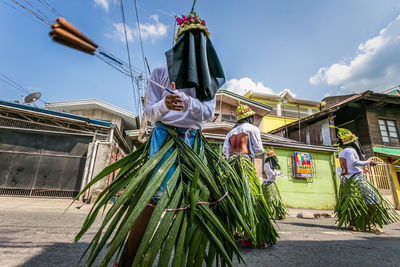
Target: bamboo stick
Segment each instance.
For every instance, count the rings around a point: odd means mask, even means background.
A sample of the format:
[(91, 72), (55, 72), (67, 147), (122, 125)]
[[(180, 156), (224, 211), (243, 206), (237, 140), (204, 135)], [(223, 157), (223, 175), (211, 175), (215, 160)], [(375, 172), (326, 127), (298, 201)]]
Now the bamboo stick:
[(98, 48), (98, 45), (84, 34), (80, 31), (78, 29), (65, 19), (61, 17), (59, 17), (58, 16), (57, 21), (61, 26), (61, 27), (65, 29), (74, 35), (85, 41), (93, 46), (93, 47)]
[(52, 37), (53, 41), (54, 41), (63, 45), (67, 46), (71, 48), (76, 49), (85, 53), (91, 54), (92, 55), (94, 54), (94, 50), (86, 49), (82, 47), (70, 42), (60, 35), (54, 32), (50, 32), (50, 34)]
[(56, 33), (61, 37), (69, 42), (88, 50), (90, 50), (94, 52), (96, 49), (95, 47), (83, 40), (64, 29), (60, 27), (61, 28), (54, 28), (54, 30), (52, 30)]

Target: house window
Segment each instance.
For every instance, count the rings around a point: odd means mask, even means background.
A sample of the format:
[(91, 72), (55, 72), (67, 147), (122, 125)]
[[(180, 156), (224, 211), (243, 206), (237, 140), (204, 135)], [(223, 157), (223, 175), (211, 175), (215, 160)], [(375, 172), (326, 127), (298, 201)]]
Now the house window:
[(378, 121), (381, 134), (382, 138), (382, 141), (385, 143), (399, 143), (398, 131), (397, 130), (395, 121), (391, 120), (387, 120), (379, 119)]
[(222, 121), (231, 122), (235, 123), (236, 121), (236, 116), (232, 115), (230, 115), (222, 114)]

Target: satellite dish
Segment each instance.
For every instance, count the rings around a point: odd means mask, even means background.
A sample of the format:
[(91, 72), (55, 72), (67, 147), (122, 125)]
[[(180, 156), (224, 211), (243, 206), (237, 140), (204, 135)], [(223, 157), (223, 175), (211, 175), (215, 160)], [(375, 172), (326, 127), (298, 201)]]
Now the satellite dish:
[(35, 107), (37, 108), (36, 101), (41, 97), (41, 93), (39, 92), (35, 92), (30, 94), (24, 98), (24, 104), (27, 103), (31, 103), (33, 102)]

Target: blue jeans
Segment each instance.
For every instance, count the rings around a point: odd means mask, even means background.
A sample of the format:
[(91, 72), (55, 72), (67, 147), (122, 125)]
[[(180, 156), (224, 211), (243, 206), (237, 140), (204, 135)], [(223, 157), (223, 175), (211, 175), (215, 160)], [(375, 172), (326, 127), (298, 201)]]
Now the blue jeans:
[[(160, 149), (164, 141), (168, 135), (168, 132), (164, 124), (157, 122), (154, 129), (151, 137), (150, 146), (149, 157), (152, 158)], [(196, 130), (192, 130), (183, 128), (176, 128), (178, 135), (182, 139), (187, 143), (192, 148), (194, 143), (196, 134)], [(170, 178), (177, 167), (179, 161), (175, 161), (165, 178), (161, 185), (158, 189), (152, 199), (158, 200), (166, 189), (167, 183)], [(175, 149), (175, 145), (168, 150), (166, 154), (160, 162), (156, 167), (154, 171), (153, 177), (157, 171), (160, 167), (172, 153)]]

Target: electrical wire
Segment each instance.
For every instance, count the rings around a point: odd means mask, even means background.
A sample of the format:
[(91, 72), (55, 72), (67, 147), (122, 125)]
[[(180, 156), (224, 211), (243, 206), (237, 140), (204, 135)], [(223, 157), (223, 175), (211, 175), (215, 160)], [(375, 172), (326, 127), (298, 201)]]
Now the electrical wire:
[(54, 8), (49, 5), (45, 0), (38, 0), (41, 4), (49, 10), (58, 17), (63, 17), (60, 12), (59, 12)]
[[(100, 47), (95, 52), (96, 57), (119, 72), (131, 78), (132, 87), (134, 95), (135, 102), (139, 104), (139, 112), (141, 112), (140, 87), (140, 81), (144, 81), (146, 80), (164, 89), (164, 87), (150, 80), (147, 76), (145, 56), (141, 33), (139, 17), (136, 2), (136, 0), (134, 2), (139, 36), (144, 67), (144, 71), (136, 67), (131, 65), (130, 52), (127, 37), (125, 17), (122, 0), (120, 0), (121, 4), (121, 8), (124, 24), (125, 40), (127, 48), (128, 58), (128, 63), (115, 56), (104, 48)], [(61, 13), (54, 8), (45, 0), (37, 0), (44, 9), (42, 7), (42, 10), (27, 0), (23, 0), (29, 7), (16, 0), (11, 0), (26, 12), (19, 11), (25, 15), (31, 14), (30, 17), (39, 22), (44, 23), (49, 26), (56, 22), (56, 20), (53, 15), (46, 14), (45, 10), (49, 11), (56, 16), (62, 17)], [(22, 87), (15, 83), (13, 86), (19, 90), (26, 90)], [(139, 90), (139, 99), (136, 95), (136, 90)], [(27, 89), (24, 93), (31, 93)], [(134, 87), (136, 83), (137, 88)], [(14, 7), (14, 9), (19, 10)]]
[(10, 4), (5, 1), (7, 0), (3, 0), (2, 2), (9, 7), (12, 8), (18, 12), (24, 15), (25, 16), (26, 16), (38, 23), (40, 23), (42, 22), (35, 17), (31, 16), (28, 14), (24, 12), (19, 9), (18, 9), (14, 6), (13, 6)]
[[(31, 92), (27, 90), (17, 83), (9, 78), (5, 75), (1, 73), (0, 74), (0, 75), (4, 77), (6, 79), (0, 78), (0, 79), (3, 83), (4, 82), (10, 86), (14, 87), (16, 89), (26, 94), (31, 94)], [(37, 99), (40, 101), (44, 103), (46, 102), (41, 99)]]
[(127, 51), (129, 66), (130, 75), (133, 93), (135, 104), (137, 104), (137, 109), (139, 116), (141, 112), (141, 107), (140, 94), (138, 98), (136, 93), (134, 79), (132, 73), (132, 67), (129, 47), (127, 35), (126, 26), (125, 14), (124, 9), (123, 0), (120, 0), (121, 11), (123, 23), (125, 40), (126, 47)]
[(14, 2), (18, 5), (25, 10), (30, 13), (41, 21), (48, 25), (49, 26), (51, 26), (52, 23), (50, 21), (50, 23), (48, 22), (39, 15), (22, 4), (16, 0), (11, 0)]
[[(135, 72), (140, 72), (139, 77), (145, 72), (135, 67), (128, 63), (127, 63), (115, 56), (104, 48), (99, 46), (99, 51), (95, 50), (98, 54), (97, 58), (101, 59), (104, 62), (111, 66), (115, 69), (128, 76), (132, 76), (136, 79), (135, 75), (130, 75), (129, 72), (132, 68)], [(53, 24), (53, 21), (48, 21), (35, 11), (27, 7), (16, 0), (10, 0), (13, 2), (25, 11), (24, 13), (20, 10), (10, 5), (8, 5), (23, 14), (30, 17), (36, 21), (44, 23), (47, 25)], [(62, 14), (48, 3), (47, 1), (43, 0), (37, 0), (44, 8), (50, 11), (55, 15), (62, 17)], [(34, 9), (40, 11), (41, 14), (45, 14), (45, 10), (41, 10), (37, 7), (34, 7)], [(112, 59), (113, 61), (117, 61), (121, 64), (109, 63), (109, 59)], [(52, 19), (50, 15), (45, 15), (50, 19)], [(34, 6), (31, 4), (30, 2), (30, 6)], [(29, 15), (25, 13), (27, 11)], [(106, 59), (103, 57), (109, 57)]]
[(136, 0), (134, 0), (134, 4), (136, 16), (138, 29), (139, 36), (141, 47), (142, 56), (144, 68), (145, 73), (147, 74), (146, 69), (145, 55), (144, 50), (142, 39), (140, 25), (138, 13), (137, 7)]
[(28, 4), (31, 8), (35, 9), (40, 15), (41, 17), (49, 23), (51, 24), (56, 20), (50, 18), (39, 9), (33, 6), (28, 0), (24, 0), (24, 2)]

